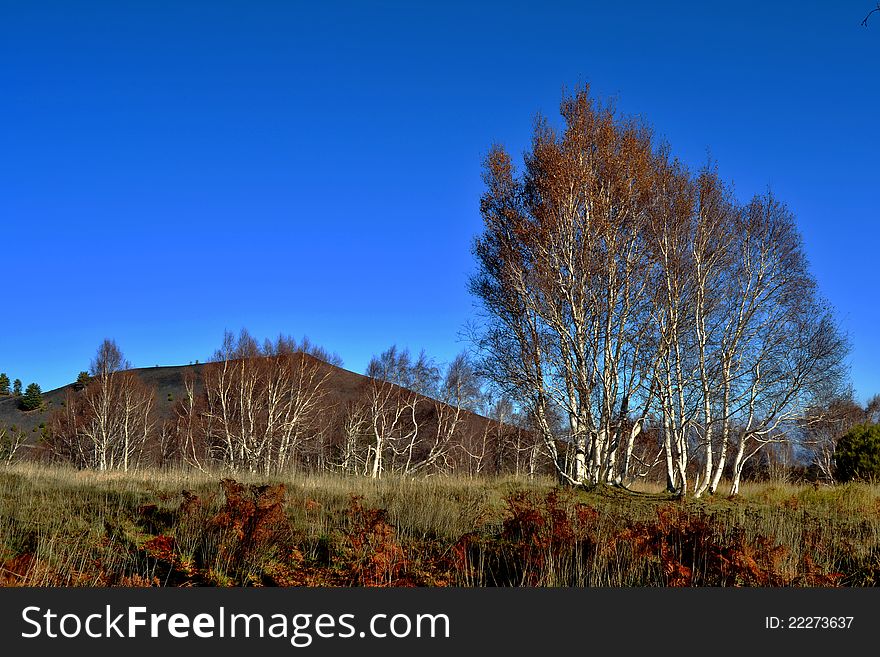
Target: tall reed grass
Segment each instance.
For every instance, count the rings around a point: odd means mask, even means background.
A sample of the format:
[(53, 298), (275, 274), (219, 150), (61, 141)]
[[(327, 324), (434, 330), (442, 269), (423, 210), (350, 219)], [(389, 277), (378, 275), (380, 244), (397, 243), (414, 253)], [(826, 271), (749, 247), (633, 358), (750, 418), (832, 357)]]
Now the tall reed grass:
[(323, 586), (803, 586), (875, 585), (880, 580), (880, 487), (861, 484), (825, 487), (749, 482), (738, 497), (677, 501), (659, 490), (626, 491), (608, 488), (591, 491), (558, 488), (548, 479), (391, 478), (378, 480), (330, 476), (262, 477), (180, 470), (101, 473), (19, 463), (0, 470), (0, 584), (9, 585), (66, 586), (318, 585)]

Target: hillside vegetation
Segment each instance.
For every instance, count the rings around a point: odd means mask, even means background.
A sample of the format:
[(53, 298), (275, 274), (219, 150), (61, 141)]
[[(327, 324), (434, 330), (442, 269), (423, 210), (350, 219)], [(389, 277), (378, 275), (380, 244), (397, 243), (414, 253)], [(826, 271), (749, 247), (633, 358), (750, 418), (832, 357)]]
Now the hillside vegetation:
[(183, 367), (131, 368), (114, 341), (103, 341), (88, 372), (82, 372), (77, 382), (42, 395), (39, 407), (27, 411), (17, 395), (0, 398), (0, 463), (18, 459), (60, 463), (103, 471), (179, 467), (270, 474), (296, 472), (361, 474), (376, 478), (389, 475), (538, 473), (547, 463), (533, 433), (526, 430), (508, 398), (494, 401), (482, 388), (473, 365), (462, 354), (442, 368), (422, 354), (415, 358), (393, 346), (372, 360), (365, 376), (343, 369), (331, 355), (303, 340), (282, 337), (260, 345), (244, 330), (237, 338), (227, 333), (222, 346), (209, 363)]

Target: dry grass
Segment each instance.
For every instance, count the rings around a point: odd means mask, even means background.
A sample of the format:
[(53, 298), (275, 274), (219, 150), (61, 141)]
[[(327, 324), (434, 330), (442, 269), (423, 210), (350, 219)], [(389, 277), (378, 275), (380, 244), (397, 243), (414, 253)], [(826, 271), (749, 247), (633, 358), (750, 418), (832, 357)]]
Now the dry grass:
[(143, 471), (130, 474), (77, 471), (67, 468), (22, 464), (0, 469), (0, 584), (77, 586), (140, 585), (448, 585), (477, 586), (872, 585), (880, 581), (880, 487), (856, 484), (826, 487), (747, 483), (740, 497), (677, 501), (656, 488), (644, 487), (638, 492), (557, 490), (551, 480), (433, 478), (413, 480), (397, 478), (378, 480), (324, 476), (270, 478), (236, 475), (239, 484), (221, 483), (222, 474), (191, 471)]

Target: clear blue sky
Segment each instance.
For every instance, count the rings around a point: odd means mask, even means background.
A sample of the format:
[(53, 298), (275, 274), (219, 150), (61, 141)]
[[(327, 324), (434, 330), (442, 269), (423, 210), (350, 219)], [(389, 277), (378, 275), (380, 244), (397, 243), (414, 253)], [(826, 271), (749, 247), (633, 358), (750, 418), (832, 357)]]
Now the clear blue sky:
[(479, 229), (480, 162), (493, 141), (521, 154), (527, 143), (535, 111), (556, 117), (562, 88), (588, 82), (600, 96), (614, 96), (623, 112), (644, 115), (688, 163), (697, 166), (711, 153), (743, 199), (770, 186), (797, 213), (814, 272), (853, 341), (852, 374), (860, 400), (880, 390), (880, 237), (880, 14), (867, 29), (858, 25), (874, 0), (729, 3), (593, 2), (361, 2), (85, 1), (1, 0), (0, 5), (0, 249), (4, 295), (0, 370), (50, 389), (73, 380), (104, 337), (114, 337), (136, 367), (204, 360), (219, 344), (223, 331), (247, 326), (255, 335), (304, 334), (342, 356), (348, 368), (362, 372), (370, 356), (395, 342), (448, 361), (461, 348), (460, 331), (475, 309), (465, 285), (473, 266), (470, 244)]

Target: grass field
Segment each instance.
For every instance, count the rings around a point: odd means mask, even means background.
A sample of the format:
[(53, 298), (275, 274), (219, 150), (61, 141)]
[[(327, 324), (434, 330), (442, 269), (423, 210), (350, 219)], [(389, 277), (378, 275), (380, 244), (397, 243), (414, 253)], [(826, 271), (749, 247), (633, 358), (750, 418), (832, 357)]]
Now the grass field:
[(218, 473), (144, 471), (130, 474), (94, 472), (23, 464), (0, 469), (0, 584), (50, 586), (828, 586), (870, 586), (880, 582), (880, 487), (857, 484), (829, 487), (749, 483), (737, 499), (675, 500), (658, 490), (627, 491), (605, 488), (593, 491), (557, 489), (550, 480), (384, 479), (313, 477), (225, 479)]

